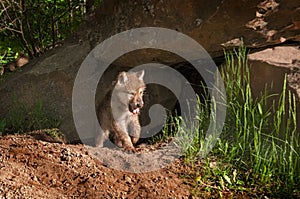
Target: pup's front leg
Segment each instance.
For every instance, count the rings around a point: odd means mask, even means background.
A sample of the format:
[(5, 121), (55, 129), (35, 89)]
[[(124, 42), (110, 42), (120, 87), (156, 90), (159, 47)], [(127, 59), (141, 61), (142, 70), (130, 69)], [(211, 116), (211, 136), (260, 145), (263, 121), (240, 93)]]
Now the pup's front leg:
[(141, 129), (140, 123), (139, 122), (138, 117), (134, 117), (132, 121), (129, 123), (128, 127), (129, 135), (133, 144), (136, 144), (138, 141), (140, 137)]
[(126, 150), (131, 151), (135, 151), (135, 149), (132, 143), (128, 133), (121, 128), (115, 123), (113, 124), (114, 130), (115, 136), (114, 134), (115, 140), (115, 144), (120, 147), (122, 147)]

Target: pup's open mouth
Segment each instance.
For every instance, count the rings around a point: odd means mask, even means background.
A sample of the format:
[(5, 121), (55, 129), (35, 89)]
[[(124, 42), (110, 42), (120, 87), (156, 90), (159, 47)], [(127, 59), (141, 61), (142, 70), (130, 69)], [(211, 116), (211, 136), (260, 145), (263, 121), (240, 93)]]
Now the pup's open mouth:
[(140, 110), (141, 109), (137, 108), (133, 110), (132, 113), (135, 114), (139, 114)]
[(139, 114), (140, 112), (140, 108), (136, 107), (133, 107), (129, 105), (129, 111), (133, 113), (134, 114)]

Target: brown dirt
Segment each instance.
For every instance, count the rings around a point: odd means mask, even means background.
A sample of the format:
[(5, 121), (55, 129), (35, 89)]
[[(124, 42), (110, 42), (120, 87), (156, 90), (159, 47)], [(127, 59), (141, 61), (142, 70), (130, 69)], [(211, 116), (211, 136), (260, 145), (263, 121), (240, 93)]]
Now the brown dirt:
[[(170, 165), (165, 168), (155, 171), (144, 173), (130, 173), (109, 168), (105, 166), (96, 158), (89, 153), (84, 145), (70, 145), (62, 143), (56, 143), (36, 140), (36, 136), (28, 135), (10, 135), (1, 137), (0, 142), (0, 198), (191, 198), (189, 185), (185, 183), (182, 176), (186, 169), (183, 165), (180, 160), (176, 160)], [(107, 157), (111, 156), (108, 152)]]

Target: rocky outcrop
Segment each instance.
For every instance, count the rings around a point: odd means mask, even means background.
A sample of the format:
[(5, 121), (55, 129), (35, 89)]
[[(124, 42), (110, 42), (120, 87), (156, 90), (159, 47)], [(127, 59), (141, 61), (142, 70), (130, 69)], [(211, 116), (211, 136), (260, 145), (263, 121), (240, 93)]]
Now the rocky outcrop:
[[(21, 71), (17, 72), (0, 85), (0, 117), (6, 117), (13, 105), (12, 100), (13, 96), (17, 96), (19, 100), (32, 105), (38, 97), (43, 101), (44, 105), (49, 111), (54, 112), (62, 119), (61, 129), (66, 134), (69, 141), (78, 139), (74, 126), (72, 115), (72, 91), (75, 77), (80, 65), (91, 50), (104, 40), (117, 33), (134, 28), (151, 26), (168, 28), (186, 34), (201, 44), (213, 58), (223, 55), (223, 48), (230, 48), (243, 42), (248, 48), (262, 48), (287, 42), (295, 42), (300, 41), (300, 0), (287, 0), (283, 2), (272, 0), (260, 1), (262, 0), (236, 1), (232, 0), (224, 1), (214, 0), (210, 1), (200, 0), (174, 0), (170, 1), (162, 0), (123, 1), (119, 0), (106, 0), (101, 7), (88, 17), (78, 31), (74, 34), (61, 46), (48, 52), (38, 59), (33, 61)], [(100, 81), (99, 101), (107, 91), (107, 82), (112, 81), (118, 72), (140, 64), (151, 62), (158, 62), (175, 66), (184, 61), (180, 57), (164, 51), (154, 50), (141, 50), (132, 53), (128, 56), (123, 56), (117, 59), (107, 72), (107, 76)], [(157, 90), (150, 94), (156, 99), (163, 99), (165, 103), (170, 103), (174, 106), (174, 95), (167, 99), (163, 95), (167, 92)], [(187, 77), (193, 76), (188, 69)], [(200, 77), (194, 76), (195, 82)]]
[[(186, 1), (176, 0), (170, 1), (162, 0), (140, 1), (127, 1), (114, 0), (110, 1), (105, 1), (103, 5), (91, 19), (99, 25), (87, 27), (86, 31), (77, 34), (78, 39), (84, 40), (89, 39), (92, 45), (118, 32), (134, 28), (151, 26), (169, 28), (187, 34), (198, 42), (214, 57), (223, 55), (223, 47), (230, 47), (240, 45), (242, 37), (246, 46), (250, 48), (255, 48), (264, 47), (277, 44), (288, 41), (300, 41), (300, 2), (296, 0), (289, 0), (282, 2), (271, 0), (236, 1), (232, 0), (224, 1), (215, 0), (211, 1), (199, 0), (192, 0)], [(126, 63), (134, 62), (134, 60), (127, 60)]]
[[(299, 46), (287, 46), (286, 45), (272, 48), (268, 48), (248, 55), (249, 61), (251, 68), (251, 86), (253, 93), (254, 97), (258, 97), (262, 93), (266, 93), (271, 97), (268, 97), (269, 103), (273, 100), (278, 101), (279, 97), (278, 93), (282, 93), (284, 85), (285, 77), (286, 79), (287, 89), (296, 95), (297, 99), (297, 118), (299, 122), (300, 118), (300, 109), (299, 111), (300, 103), (300, 51)], [(298, 128), (300, 128), (300, 124), (298, 123)]]
[(280, 46), (273, 48), (268, 48), (248, 55), (249, 61), (250, 66), (251, 64), (251, 78), (254, 97), (258, 96), (260, 92), (264, 92), (266, 87), (268, 88), (268, 92), (270, 95), (280, 93), (282, 92), (284, 81), (285, 76), (287, 76), (287, 84), (300, 98), (300, 91), (299, 87), (296, 82), (294, 82), (297, 71), (299, 71), (300, 67), (300, 51), (299, 46)]
[(67, 45), (57, 49), (38, 59), (31, 62), (21, 71), (17, 71), (7, 78), (0, 86), (0, 103), (1, 101), (0, 110), (0, 117), (4, 118), (8, 116), (14, 105), (14, 100), (25, 104), (29, 107), (33, 106), (38, 100), (41, 100), (46, 111), (55, 114), (62, 121), (61, 128), (67, 136), (68, 140), (78, 139), (76, 133), (73, 122), (71, 106), (72, 104), (72, 90), (75, 76), (78, 68), (90, 50), (89, 46), (83, 45), (80, 47), (80, 51), (77, 51), (77, 45)]

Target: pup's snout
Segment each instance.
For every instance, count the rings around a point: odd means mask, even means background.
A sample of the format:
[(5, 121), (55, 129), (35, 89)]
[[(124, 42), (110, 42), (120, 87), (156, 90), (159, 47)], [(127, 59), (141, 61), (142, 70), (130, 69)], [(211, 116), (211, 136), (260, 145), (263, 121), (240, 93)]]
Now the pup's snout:
[(143, 102), (141, 101), (142, 102), (137, 102), (136, 105), (137, 108), (142, 108), (143, 106)]

